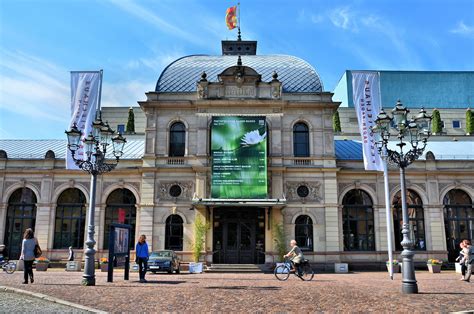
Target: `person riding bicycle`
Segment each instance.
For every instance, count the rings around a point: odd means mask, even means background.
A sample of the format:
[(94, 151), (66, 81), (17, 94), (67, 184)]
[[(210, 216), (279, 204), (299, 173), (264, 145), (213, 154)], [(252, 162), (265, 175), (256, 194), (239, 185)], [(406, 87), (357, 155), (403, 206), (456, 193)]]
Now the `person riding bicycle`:
[(3, 253), (5, 249), (5, 245), (0, 245), (0, 264), (2, 264), (3, 263), (5, 259), (4, 260), (4, 255)]
[(291, 261), (296, 269), (298, 276), (302, 277), (302, 273), (300, 265), (303, 260), (303, 254), (301, 250), (297, 245), (297, 244), (296, 240), (290, 240), (290, 245), (292, 248), (287, 254), (282, 257), (286, 258), (290, 258)]

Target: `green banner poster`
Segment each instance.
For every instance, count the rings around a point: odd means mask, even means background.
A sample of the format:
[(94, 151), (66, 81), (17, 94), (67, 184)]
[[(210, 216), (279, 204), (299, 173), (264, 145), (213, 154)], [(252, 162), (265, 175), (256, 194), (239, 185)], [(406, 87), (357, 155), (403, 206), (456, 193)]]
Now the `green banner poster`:
[(223, 199), (263, 199), (267, 198), (267, 138), (265, 117), (220, 116), (212, 118), (211, 135), (212, 173), (211, 197)]

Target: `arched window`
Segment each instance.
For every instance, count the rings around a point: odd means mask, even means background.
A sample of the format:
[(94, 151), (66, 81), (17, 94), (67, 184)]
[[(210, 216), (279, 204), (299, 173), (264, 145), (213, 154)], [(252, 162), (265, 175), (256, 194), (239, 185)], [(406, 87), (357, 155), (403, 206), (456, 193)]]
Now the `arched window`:
[(178, 122), (177, 122), (172, 125), (170, 129), (169, 152), (169, 156), (172, 157), (181, 157), (185, 155), (185, 136), (186, 132), (184, 123)]
[(35, 193), (30, 189), (25, 187), (15, 190), (9, 198), (8, 203), (6, 224), (4, 240), (5, 241), (6, 249), (5, 255), (12, 259), (17, 259), (20, 257), (22, 240), (24, 231), (28, 228), (35, 229), (36, 211), (36, 207), (37, 199)]
[(352, 189), (343, 197), (343, 227), (344, 249), (346, 251), (375, 251), (375, 237), (374, 222), (373, 203), (369, 195), (365, 191), (358, 189)]
[(312, 220), (309, 216), (305, 215), (301, 215), (296, 218), (295, 224), (295, 239), (299, 247), (304, 251), (313, 251), (313, 224)]
[(293, 127), (293, 134), (294, 156), (296, 157), (309, 157), (309, 131), (307, 125), (303, 123), (296, 123)]
[(130, 248), (134, 250), (134, 243), (136, 223), (136, 198), (130, 190), (126, 189), (115, 189), (108, 197), (106, 202), (104, 234), (104, 249), (108, 249), (110, 228), (110, 224), (114, 223), (127, 224), (131, 225), (130, 235), (129, 239), (130, 243)]
[(459, 251), (459, 244), (461, 240), (470, 238), (471, 242), (474, 238), (474, 212), (472, 200), (467, 193), (459, 189), (453, 189), (448, 192), (443, 199), (444, 209), (444, 214), (445, 230), (449, 261), (454, 261), (458, 255)]
[(171, 215), (166, 219), (165, 242), (165, 249), (177, 251), (183, 251), (183, 222), (182, 218), (178, 215)]
[[(424, 224), (424, 212), (422, 200), (418, 194), (411, 190), (407, 190), (407, 199), (409, 222), (410, 237), (414, 243), (414, 250), (426, 250), (426, 244)], [(394, 234), (395, 236), (395, 247), (398, 252), (403, 250), (401, 243), (403, 239), (402, 231), (403, 227), (402, 207), (401, 192), (399, 191), (395, 196), (392, 203), (393, 207)]]
[(85, 205), (86, 199), (83, 193), (78, 188), (71, 188), (62, 192), (59, 197), (57, 203), (55, 220), (54, 239), (53, 249), (65, 249), (71, 246), (74, 248), (83, 248), (84, 238), (85, 224), (86, 210)]

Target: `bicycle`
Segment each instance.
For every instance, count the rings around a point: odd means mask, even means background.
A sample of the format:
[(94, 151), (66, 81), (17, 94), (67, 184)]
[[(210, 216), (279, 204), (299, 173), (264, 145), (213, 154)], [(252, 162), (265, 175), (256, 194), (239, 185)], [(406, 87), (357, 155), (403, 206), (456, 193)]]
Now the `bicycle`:
[[(274, 274), (277, 279), (281, 281), (286, 281), (289, 277), (292, 270), (293, 263), (287, 258), (284, 259), (284, 264), (277, 266), (274, 271)], [(294, 275), (304, 281), (311, 281), (314, 276), (314, 272), (311, 267), (308, 259), (304, 259), (300, 265), (300, 269), (302, 274), (301, 276), (298, 275), (295, 269)]]
[(8, 274), (12, 274), (15, 272), (16, 268), (17, 267), (15, 262), (11, 261), (8, 260), (8, 259), (4, 259), (6, 260), (0, 261), (0, 266), (4, 272), (5, 271)]

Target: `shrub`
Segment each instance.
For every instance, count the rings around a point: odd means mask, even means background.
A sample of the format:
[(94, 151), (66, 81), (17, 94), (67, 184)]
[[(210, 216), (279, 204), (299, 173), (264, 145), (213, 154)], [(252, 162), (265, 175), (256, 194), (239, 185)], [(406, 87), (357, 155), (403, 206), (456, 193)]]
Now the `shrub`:
[(438, 134), (442, 132), (442, 123), (439, 111), (436, 109), (433, 110), (432, 119), (432, 133), (434, 134)]
[(436, 265), (442, 265), (443, 263), (443, 261), (442, 260), (434, 259), (429, 259), (427, 262), (427, 264)]
[(340, 119), (338, 111), (336, 111), (333, 116), (333, 128), (334, 132), (341, 132), (341, 126)]
[(474, 113), (469, 109), (467, 109), (466, 112), (466, 134), (472, 135), (474, 132)]

